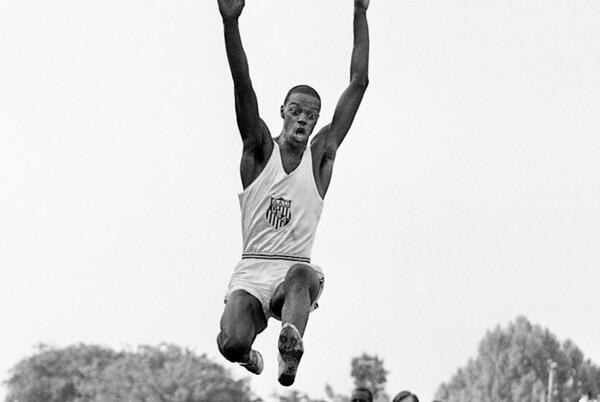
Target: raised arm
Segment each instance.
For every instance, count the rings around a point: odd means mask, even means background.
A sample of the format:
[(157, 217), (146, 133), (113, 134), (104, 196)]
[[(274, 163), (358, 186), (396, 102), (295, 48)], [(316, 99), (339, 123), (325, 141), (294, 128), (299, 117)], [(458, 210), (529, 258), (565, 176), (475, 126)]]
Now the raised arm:
[[(242, 179), (245, 188), (247, 181), (252, 182), (254, 170), (253, 162), (257, 162), (260, 168), (266, 153), (270, 154), (273, 145), (270, 134), (265, 124), (259, 116), (257, 99), (250, 78), (247, 59), (242, 44), (238, 24), (239, 17), (245, 4), (245, 0), (218, 0), (219, 9), (223, 20), (226, 51), (234, 85), (236, 115), (238, 127), (243, 141), (244, 148), (242, 160)], [(244, 175), (248, 176), (246, 181)]]
[(350, 76), (350, 82), (347, 88), (343, 93), (338, 101), (331, 124), (328, 128), (326, 145), (328, 153), (335, 152), (345, 137), (351, 126), (368, 85), (369, 37), (366, 14), (369, 4), (369, 0), (355, 0), (354, 11), (354, 41), (351, 61)]
[(313, 151), (313, 170), (315, 174), (315, 178), (320, 195), (324, 197), (330, 184), (336, 152), (344, 139), (351, 126), (368, 84), (369, 35), (366, 14), (369, 4), (369, 0), (354, 0), (354, 42), (351, 61), (350, 82), (337, 103), (332, 122), (320, 130), (311, 143), (311, 147)]

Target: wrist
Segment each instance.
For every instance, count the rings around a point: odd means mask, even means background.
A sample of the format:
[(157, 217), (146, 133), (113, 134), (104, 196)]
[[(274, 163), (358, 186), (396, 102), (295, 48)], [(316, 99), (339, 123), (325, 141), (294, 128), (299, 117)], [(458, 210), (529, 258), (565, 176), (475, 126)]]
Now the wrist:
[(224, 25), (237, 25), (238, 23), (238, 16), (233, 16), (235, 17), (222, 17), (222, 21)]

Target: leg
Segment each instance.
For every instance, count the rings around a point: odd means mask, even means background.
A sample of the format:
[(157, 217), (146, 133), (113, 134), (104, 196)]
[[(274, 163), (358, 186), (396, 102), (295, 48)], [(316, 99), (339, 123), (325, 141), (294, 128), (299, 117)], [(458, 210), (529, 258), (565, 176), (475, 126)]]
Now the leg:
[(320, 278), (318, 273), (310, 266), (303, 264), (296, 264), (291, 267), (286, 275), (284, 282), (279, 285), (276, 290), (271, 302), (271, 309), (275, 315), (281, 317), (282, 324), (291, 323), (297, 328), (301, 335), (303, 335), (306, 327), (311, 306), (319, 294), (320, 288)]
[(304, 351), (302, 339), (306, 326), (311, 305), (318, 296), (320, 288), (320, 278), (318, 274), (312, 267), (302, 264), (296, 264), (290, 268), (283, 282), (276, 290), (270, 307), (275, 315), (280, 315), (283, 325), (278, 339), (279, 361), (279, 368), (278, 381), (285, 386), (293, 385), (298, 365)]
[(223, 356), (231, 362), (235, 362), (244, 363), (248, 362), (252, 345), (257, 335), (265, 329), (267, 324), (261, 304), (258, 299), (243, 290), (235, 290), (228, 298), (220, 323), (221, 331), (217, 338), (218, 347)]

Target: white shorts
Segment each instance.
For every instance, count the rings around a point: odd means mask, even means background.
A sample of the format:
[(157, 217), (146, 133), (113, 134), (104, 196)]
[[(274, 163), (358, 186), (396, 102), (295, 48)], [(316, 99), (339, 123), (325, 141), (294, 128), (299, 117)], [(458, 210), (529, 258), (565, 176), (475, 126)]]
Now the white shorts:
[[(287, 273), (291, 266), (298, 264), (300, 263), (296, 261), (278, 260), (270, 260), (249, 258), (247, 259), (242, 259), (236, 266), (233, 272), (224, 301), (226, 303), (231, 293), (237, 290), (244, 290), (259, 300), (262, 305), (266, 320), (272, 316), (280, 320), (270, 309), (270, 302), (277, 288), (284, 280)], [(324, 275), (322, 270), (318, 265), (303, 263), (300, 264), (311, 266), (318, 274), (320, 279), (320, 285), (319, 292), (311, 307), (311, 312), (315, 310), (318, 306), (317, 302), (322, 292), (324, 285)]]

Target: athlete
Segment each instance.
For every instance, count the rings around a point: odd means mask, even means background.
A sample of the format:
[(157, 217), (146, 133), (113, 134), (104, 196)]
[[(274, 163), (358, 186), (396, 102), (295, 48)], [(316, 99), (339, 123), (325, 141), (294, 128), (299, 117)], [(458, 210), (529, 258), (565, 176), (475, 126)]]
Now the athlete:
[(261, 374), (264, 365), (262, 355), (251, 347), (256, 337), (266, 328), (270, 316), (283, 322), (278, 340), (279, 360), (278, 381), (285, 386), (293, 384), (304, 349), (302, 340), (310, 311), (314, 310), (323, 287), (324, 279), (322, 270), (310, 262), (311, 250), (325, 195), (330, 183), (336, 152), (350, 128), (368, 84), (369, 35), (366, 14), (370, 0), (354, 0), (354, 41), (351, 61), (350, 82), (338, 102), (331, 122), (321, 129), (309, 143), (309, 139), (319, 118), (321, 103), (318, 93), (310, 86), (298, 85), (289, 90), (280, 109), (283, 125), (280, 135), (274, 138), (259, 115), (257, 99), (250, 80), (248, 64), (239, 33), (238, 20), (245, 4), (245, 0), (217, 0), (223, 21), (226, 51), (233, 80), (237, 121), (243, 144), (240, 172), (243, 190), (239, 195), (242, 217), (243, 250), (242, 259), (234, 269), (225, 298), (226, 305), (221, 320), (217, 341), (220, 352), (230, 361), (239, 363), (254, 374)]

